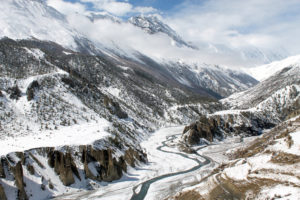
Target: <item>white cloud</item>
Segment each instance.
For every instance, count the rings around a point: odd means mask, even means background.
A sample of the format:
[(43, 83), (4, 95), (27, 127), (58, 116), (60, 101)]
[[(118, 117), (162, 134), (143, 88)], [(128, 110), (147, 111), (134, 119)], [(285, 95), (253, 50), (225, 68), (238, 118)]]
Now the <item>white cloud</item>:
[(76, 3), (66, 2), (62, 0), (47, 0), (47, 4), (52, 7), (59, 11), (60, 12), (66, 15), (76, 12), (79, 13), (83, 13), (87, 10), (86, 9), (85, 5), (80, 3)]
[[(77, 3), (72, 5), (74, 9), (64, 10), (67, 4), (73, 4), (58, 0), (48, 0), (55, 7), (66, 14), (71, 26), (97, 44), (126, 52), (130, 55), (135, 50), (140, 52), (153, 58), (160, 59), (176, 60), (180, 59), (189, 62), (203, 62), (213, 64), (223, 64), (233, 66), (252, 66), (255, 64), (261, 64), (265, 55), (259, 55), (261, 50), (266, 50), (267, 53), (273, 54), (274, 49), (275, 53), (286, 52), (280, 47), (283, 47), (291, 51), (300, 53), (300, 42), (297, 38), (300, 33), (299, 28), (294, 25), (300, 18), (297, 10), (299, 3), (295, 0), (290, 0), (288, 4), (280, 0), (251, 0), (247, 1), (229, 0), (210, 0), (201, 5), (197, 4), (185, 3), (179, 6), (172, 15), (163, 19), (181, 35), (187, 41), (191, 41), (199, 47), (198, 51), (187, 48), (178, 48), (174, 43), (166, 34), (158, 34), (150, 35), (138, 28), (128, 23), (115, 23), (107, 19), (99, 19), (92, 22), (86, 17), (75, 12), (85, 14), (86, 9), (82, 4), (90, 3), (97, 9), (112, 13), (119, 16), (123, 16), (128, 14), (148, 12), (156, 12), (156, 10), (150, 7), (135, 7), (127, 2), (118, 2), (115, 0), (80, 0), (81, 4)], [(294, 13), (293, 17), (286, 21), (287, 13)], [(259, 59), (255, 60), (255, 56), (261, 56)]]
[(180, 35), (199, 44), (208, 43), (224, 45), (236, 48), (241, 48), (245, 46), (253, 45), (259, 48), (279, 48), (283, 46), (290, 51), (296, 53), (300, 53), (300, 41), (296, 36), (300, 34), (300, 28), (299, 24), (300, 18), (300, 0), (249, 0), (245, 1), (237, 0), (210, 0), (195, 4), (188, 1), (178, 6), (176, 12), (172, 15), (166, 18), (166, 22), (179, 32)]
[(157, 10), (152, 7), (143, 7), (137, 6), (139, 7), (135, 7), (134, 10), (135, 12), (144, 14), (149, 13), (159, 12)]

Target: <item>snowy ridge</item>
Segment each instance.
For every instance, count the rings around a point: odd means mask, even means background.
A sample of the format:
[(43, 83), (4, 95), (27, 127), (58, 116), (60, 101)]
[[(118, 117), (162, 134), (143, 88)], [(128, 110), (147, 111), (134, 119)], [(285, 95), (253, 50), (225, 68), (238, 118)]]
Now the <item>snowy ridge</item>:
[(292, 106), (295, 102), (299, 101), (299, 95), (300, 65), (284, 65), (286, 67), (279, 71), (278, 71), (272, 76), (264, 80), (254, 87), (242, 92), (234, 94), (220, 101), (232, 109), (247, 109), (257, 107), (261, 110), (266, 108), (273, 109), (279, 108), (284, 109)]
[(262, 81), (270, 77), (279, 71), (280, 71), (285, 68), (291, 66), (299, 66), (300, 64), (300, 55), (296, 55), (298, 56), (294, 56), (286, 58), (286, 59), (270, 63), (271, 64), (263, 65), (258, 67), (252, 68), (245, 70), (247, 72), (252, 76), (257, 79), (257, 80)]

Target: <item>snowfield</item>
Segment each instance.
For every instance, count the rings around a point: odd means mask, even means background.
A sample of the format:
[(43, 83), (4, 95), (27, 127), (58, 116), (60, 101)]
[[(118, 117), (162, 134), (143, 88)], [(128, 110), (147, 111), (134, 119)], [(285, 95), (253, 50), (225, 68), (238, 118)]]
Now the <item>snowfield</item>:
[(33, 132), (29, 134), (24, 136), (12, 137), (8, 137), (1, 139), (0, 144), (1, 148), (0, 151), (0, 155), (4, 156), (9, 153), (19, 151), (21, 152), (27, 150), (40, 147), (48, 147), (71, 146), (77, 146), (82, 145), (91, 144), (96, 141), (104, 138), (110, 136), (110, 132), (109, 134), (106, 130), (110, 127), (110, 123), (104, 119), (98, 119), (98, 122), (94, 122), (83, 124), (78, 124), (66, 127), (62, 127), (58, 130), (47, 130), (40, 132)]

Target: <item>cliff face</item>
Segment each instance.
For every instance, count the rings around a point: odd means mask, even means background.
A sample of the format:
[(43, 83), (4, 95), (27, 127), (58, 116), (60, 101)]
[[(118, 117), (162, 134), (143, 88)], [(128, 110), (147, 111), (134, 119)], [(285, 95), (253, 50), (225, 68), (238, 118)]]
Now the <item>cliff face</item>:
[(201, 116), (199, 120), (189, 125), (184, 128), (182, 137), (183, 141), (189, 145), (196, 145), (204, 142), (211, 142), (215, 139), (221, 139), (226, 136), (231, 135), (252, 136), (261, 134), (263, 129), (267, 129), (272, 127), (276, 125), (277, 120), (267, 119), (263, 113), (247, 111), (241, 111), (235, 112), (231, 111), (227, 113), (217, 113), (213, 115)]
[[(137, 162), (147, 162), (146, 155), (139, 150), (131, 148), (127, 149), (122, 155), (116, 155), (116, 149), (112, 148), (103, 149), (99, 149), (95, 146), (91, 145), (85, 145), (77, 147), (62, 147), (58, 149), (52, 148), (39, 148), (21, 152), (11, 153), (1, 158), (0, 165), (0, 200), (14, 198), (24, 200), (36, 198), (37, 193), (43, 198), (56, 195), (55, 191), (61, 188), (78, 189), (84, 186), (90, 188), (90, 182), (99, 183), (102, 181), (109, 182), (122, 178), (123, 172), (127, 172), (127, 165), (135, 166)], [(8, 191), (15, 191), (12, 193), (8, 195)], [(40, 191), (35, 191), (37, 187)], [(54, 175), (52, 178), (50, 174)]]

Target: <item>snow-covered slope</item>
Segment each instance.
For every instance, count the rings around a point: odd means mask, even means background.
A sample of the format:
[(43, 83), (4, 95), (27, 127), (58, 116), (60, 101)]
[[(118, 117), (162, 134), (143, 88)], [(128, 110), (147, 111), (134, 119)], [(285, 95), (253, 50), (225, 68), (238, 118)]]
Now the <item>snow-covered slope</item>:
[(300, 55), (296, 55), (298, 56), (294, 56), (286, 58), (286, 59), (270, 63), (271, 64), (263, 65), (258, 67), (247, 69), (245, 69), (249, 74), (255, 78), (260, 81), (262, 81), (270, 77), (276, 73), (276, 72), (280, 71), (285, 68), (291, 66), (299, 66), (300, 64)]
[[(230, 108), (235, 109), (245, 109), (254, 108), (258, 110), (271, 111), (276, 115), (283, 119), (289, 115), (293, 110), (299, 109), (300, 93), (300, 66), (297, 64), (292, 64), (294, 65), (287, 64), (282, 70), (278, 71), (272, 76), (259, 83), (259, 84), (245, 91), (238, 93), (232, 95), (227, 98), (222, 100), (222, 103)], [(285, 59), (282, 63), (286, 63)]]
[(76, 44), (74, 40), (75, 37), (79, 37), (79, 34), (75, 31), (68, 25), (67, 21), (63, 15), (51, 7), (47, 6), (46, 1), (38, 0), (6, 0), (1, 2), (0, 7), (1, 11), (0, 18), (0, 37), (9, 37), (13, 39), (17, 39), (36, 38), (41, 40), (45, 40), (52, 41), (71, 48), (76, 48)]
[[(256, 200), (267, 199), (299, 199), (300, 191), (300, 182), (298, 177), (300, 172), (300, 151), (299, 147), (300, 143), (300, 116), (280, 124), (249, 143), (239, 148), (223, 152), (223, 157), (230, 157), (229, 161), (224, 160), (221, 166), (208, 176), (192, 187), (188, 187), (174, 196), (169, 198), (174, 200), (183, 199), (191, 199), (191, 197), (197, 197), (194, 199), (252, 199)], [(204, 156), (212, 151), (215, 153), (213, 145), (204, 150)]]
[[(216, 101), (207, 92), (205, 96), (194, 93), (176, 82), (170, 82), (154, 71), (150, 72), (142, 71), (145, 67), (129, 60), (108, 60), (104, 57), (87, 55), (71, 51), (53, 43), (34, 40), (26, 40), (16, 41), (3, 38), (0, 42), (0, 120), (1, 155), (0, 168), (0, 195), (6, 194), (8, 198), (15, 199), (18, 194), (21, 199), (30, 195), (32, 199), (46, 199), (53, 195), (61, 194), (69, 189), (70, 184), (73, 190), (92, 188), (100, 185), (101, 181), (112, 181), (120, 178), (129, 165), (134, 166), (136, 162), (147, 160), (138, 144), (142, 139), (146, 138), (150, 131), (162, 126), (184, 123), (196, 118), (201, 112), (209, 112), (210, 108), (205, 106), (211, 101)], [(214, 110), (219, 108), (216, 102)], [(23, 180), (28, 186), (23, 185)]]
[[(220, 101), (222, 103), (224, 111), (217, 112), (207, 116), (201, 116), (199, 120), (187, 126), (183, 132), (182, 140), (189, 145), (193, 145), (201, 143), (203, 138), (212, 142), (215, 139), (221, 139), (225, 136), (236, 134), (243, 135), (254, 135), (261, 134), (263, 129), (268, 129), (274, 126), (280, 122), (299, 114), (300, 108), (300, 66), (296, 64), (297, 65), (288, 65), (280, 71), (251, 88), (247, 90), (232, 95)], [(203, 128), (203, 124), (205, 124), (205, 128)], [(284, 60), (283, 63), (287, 63)]]
[(173, 77), (180, 82), (185, 85), (192, 88), (196, 88), (200, 87), (205, 88), (216, 94), (220, 94), (220, 97), (225, 97), (238, 91), (242, 91), (252, 87), (258, 83), (255, 79), (240, 71), (227, 68), (216, 65), (198, 64), (192, 64), (188, 65), (184, 63), (180, 62), (172, 62), (167, 64), (167, 68)]

